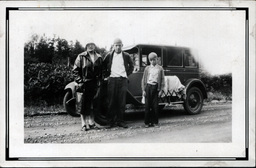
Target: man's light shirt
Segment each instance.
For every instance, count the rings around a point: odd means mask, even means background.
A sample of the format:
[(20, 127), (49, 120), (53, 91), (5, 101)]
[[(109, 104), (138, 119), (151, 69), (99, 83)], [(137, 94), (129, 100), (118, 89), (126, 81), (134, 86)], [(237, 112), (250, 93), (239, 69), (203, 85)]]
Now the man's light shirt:
[(127, 78), (127, 74), (125, 70), (124, 62), (122, 52), (118, 54), (114, 52), (113, 58), (112, 62), (111, 73), (110, 77), (123, 77)]

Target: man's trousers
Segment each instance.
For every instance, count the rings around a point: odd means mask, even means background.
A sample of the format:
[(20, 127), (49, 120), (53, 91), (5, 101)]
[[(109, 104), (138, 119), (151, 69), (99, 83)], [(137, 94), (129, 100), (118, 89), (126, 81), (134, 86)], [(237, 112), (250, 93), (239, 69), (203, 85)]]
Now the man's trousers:
[(110, 125), (113, 125), (117, 123), (123, 123), (124, 121), (124, 116), (126, 101), (126, 96), (128, 85), (128, 79), (123, 77), (110, 77), (108, 80), (108, 104), (109, 102), (108, 109), (108, 117)]

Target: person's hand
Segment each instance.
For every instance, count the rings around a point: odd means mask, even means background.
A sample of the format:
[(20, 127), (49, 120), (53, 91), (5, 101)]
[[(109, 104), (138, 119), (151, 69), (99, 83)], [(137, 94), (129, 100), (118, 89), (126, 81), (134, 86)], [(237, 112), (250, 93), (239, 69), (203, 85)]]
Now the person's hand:
[(75, 82), (75, 86), (77, 87), (81, 87), (83, 84), (84, 83), (79, 83)]
[(161, 96), (163, 91), (161, 89), (158, 94), (158, 98), (159, 97)]
[(146, 93), (147, 92), (143, 91), (143, 96), (146, 97)]
[(83, 83), (77, 83), (76, 86), (76, 91), (78, 92), (82, 92)]
[(83, 85), (83, 83), (80, 83), (76, 85), (79, 87), (80, 89)]
[(101, 81), (99, 79), (97, 82), (97, 86), (98, 88), (101, 84)]

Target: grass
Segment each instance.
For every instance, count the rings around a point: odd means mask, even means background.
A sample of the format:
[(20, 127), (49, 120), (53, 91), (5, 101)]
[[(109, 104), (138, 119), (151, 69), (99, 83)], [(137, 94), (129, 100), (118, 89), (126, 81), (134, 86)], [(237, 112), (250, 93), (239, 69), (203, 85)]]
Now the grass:
[(63, 105), (54, 105), (52, 106), (28, 106), (24, 108), (24, 116), (33, 116), (40, 115), (55, 114), (59, 114), (66, 113), (64, 108)]
[[(58, 114), (67, 114), (62, 104), (58, 104), (50, 106), (48, 106), (45, 104), (40, 103), (40, 106), (38, 103), (37, 106), (34, 102), (35, 105), (33, 105), (25, 106), (24, 111), (24, 116), (34, 116), (41, 115)], [(219, 92), (213, 92), (215, 93), (209, 92), (208, 93), (208, 98), (203, 102), (207, 103), (205, 104), (210, 103), (215, 100), (218, 101), (222, 102), (221, 103), (229, 101), (232, 101), (232, 95), (228, 96), (226, 96)], [(132, 106), (127, 106), (129, 111), (129, 107), (132, 108), (134, 107)]]

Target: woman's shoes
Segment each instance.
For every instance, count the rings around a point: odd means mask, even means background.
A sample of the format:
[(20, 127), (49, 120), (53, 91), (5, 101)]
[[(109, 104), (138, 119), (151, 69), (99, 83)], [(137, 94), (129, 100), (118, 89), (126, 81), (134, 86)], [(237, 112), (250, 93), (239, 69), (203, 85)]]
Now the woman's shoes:
[(90, 130), (90, 126), (89, 125), (86, 125), (82, 126), (81, 132), (82, 131), (86, 131)]
[(86, 126), (84, 126), (86, 125), (82, 126), (81, 131), (86, 131)]
[(96, 124), (95, 123), (93, 124), (90, 125), (90, 124), (82, 126), (81, 132), (82, 131), (90, 131), (88, 130), (97, 128)]
[(89, 123), (89, 127), (92, 129), (96, 128), (96, 124), (94, 123), (90, 125)]

